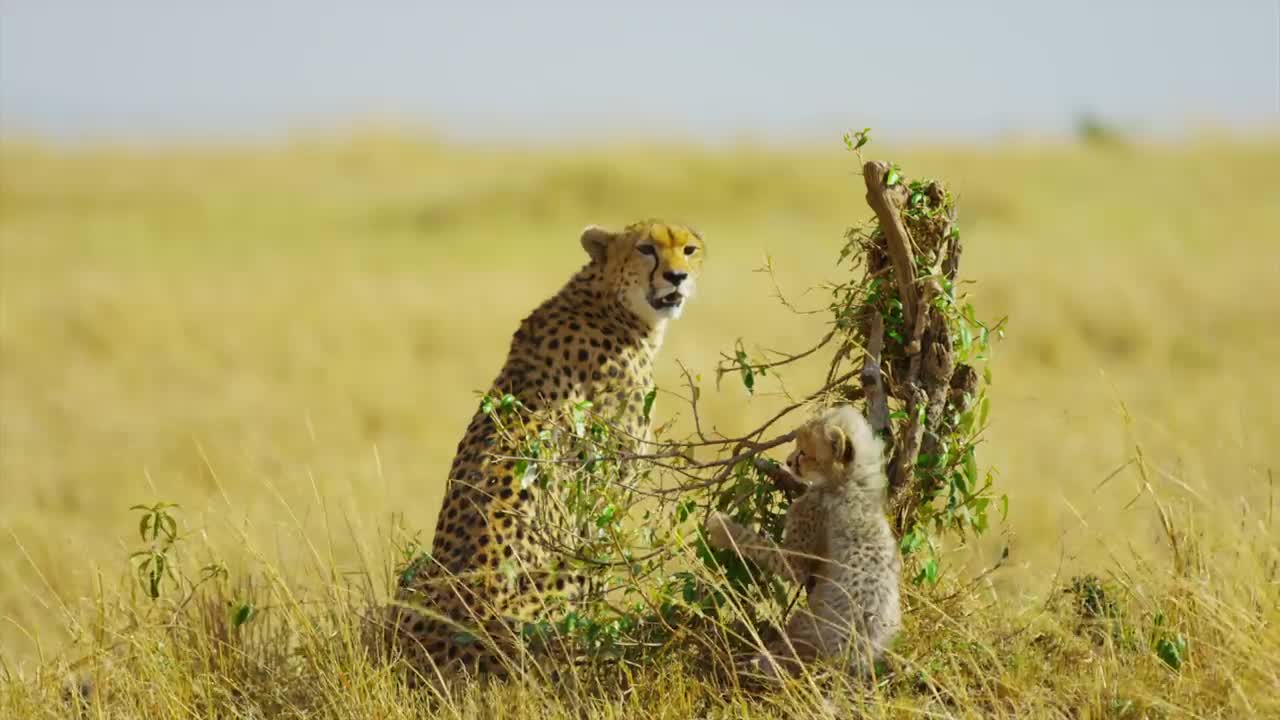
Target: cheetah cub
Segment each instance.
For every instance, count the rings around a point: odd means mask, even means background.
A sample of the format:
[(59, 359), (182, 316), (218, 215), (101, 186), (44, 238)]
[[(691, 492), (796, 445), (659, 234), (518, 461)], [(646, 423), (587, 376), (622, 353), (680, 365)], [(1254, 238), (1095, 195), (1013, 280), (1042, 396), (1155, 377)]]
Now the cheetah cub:
[(793, 614), (783, 637), (769, 644), (764, 652), (751, 659), (748, 669), (775, 681), (784, 673), (795, 674), (800, 664), (819, 658), (847, 658), (853, 672), (868, 676), (900, 628), (899, 580), (902, 566), (897, 544), (885, 516), (887, 482), (883, 467), (883, 445), (863, 416), (848, 404), (824, 411), (796, 430), (795, 449), (786, 461), (789, 468), (808, 488), (787, 510), (782, 547), (717, 512), (706, 521), (708, 544), (719, 549), (732, 549), (764, 570), (807, 588), (808, 607)]

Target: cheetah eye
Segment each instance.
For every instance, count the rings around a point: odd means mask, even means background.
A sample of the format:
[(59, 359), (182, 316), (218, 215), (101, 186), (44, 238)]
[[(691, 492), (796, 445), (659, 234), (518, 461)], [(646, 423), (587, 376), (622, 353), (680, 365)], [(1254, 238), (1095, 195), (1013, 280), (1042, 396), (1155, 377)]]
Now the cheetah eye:
[(684, 254), (687, 256), (691, 256), (697, 251), (697, 247), (693, 245), (688, 245), (684, 247)]
[(655, 256), (655, 249), (653, 245), (646, 244), (637, 246), (637, 250), (643, 255), (650, 256)]

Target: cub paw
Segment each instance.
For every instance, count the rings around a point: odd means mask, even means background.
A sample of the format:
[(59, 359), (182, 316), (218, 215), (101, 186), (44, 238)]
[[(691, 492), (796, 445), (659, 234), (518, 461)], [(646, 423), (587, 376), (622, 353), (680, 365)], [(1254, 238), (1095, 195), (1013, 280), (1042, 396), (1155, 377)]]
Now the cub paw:
[(708, 544), (715, 549), (729, 549), (733, 547), (731, 527), (735, 522), (726, 515), (716, 511), (707, 519), (704, 529)]
[(786, 675), (785, 671), (775, 659), (767, 653), (761, 653), (744, 658), (739, 658), (735, 665), (738, 675), (744, 679), (763, 687), (777, 687)]

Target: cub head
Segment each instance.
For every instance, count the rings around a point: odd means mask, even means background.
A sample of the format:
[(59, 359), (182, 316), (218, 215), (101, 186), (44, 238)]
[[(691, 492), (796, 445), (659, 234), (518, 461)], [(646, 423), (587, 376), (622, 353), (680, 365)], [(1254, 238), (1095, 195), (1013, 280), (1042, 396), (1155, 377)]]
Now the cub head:
[(705, 246), (702, 237), (691, 228), (654, 221), (634, 223), (619, 233), (591, 225), (582, 232), (581, 244), (590, 256), (592, 264), (601, 266), (604, 281), (626, 307), (652, 325), (664, 320), (678, 318), (687, 300), (693, 296), (702, 265)]
[(828, 486), (848, 482), (856, 483), (862, 490), (883, 491), (887, 485), (883, 468), (883, 444), (863, 415), (850, 405), (840, 405), (823, 411), (798, 429), (795, 435), (795, 450), (787, 457), (787, 464), (794, 474), (806, 480), (813, 486)]

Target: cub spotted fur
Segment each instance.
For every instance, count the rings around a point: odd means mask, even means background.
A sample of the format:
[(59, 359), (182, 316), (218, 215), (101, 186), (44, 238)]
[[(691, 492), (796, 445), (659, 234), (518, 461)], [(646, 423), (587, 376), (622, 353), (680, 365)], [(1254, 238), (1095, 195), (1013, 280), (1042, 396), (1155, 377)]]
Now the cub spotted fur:
[(818, 658), (847, 658), (854, 672), (867, 675), (886, 650), (900, 628), (899, 584), (901, 563), (898, 546), (884, 514), (887, 484), (883, 466), (883, 445), (863, 416), (847, 404), (826, 410), (796, 430), (795, 449), (786, 464), (809, 488), (788, 508), (781, 547), (718, 512), (707, 519), (706, 530), (710, 546), (734, 550), (764, 570), (807, 588), (808, 607), (793, 614), (784, 635), (751, 660), (753, 670), (771, 680), (798, 669), (798, 664)]

